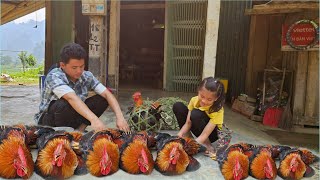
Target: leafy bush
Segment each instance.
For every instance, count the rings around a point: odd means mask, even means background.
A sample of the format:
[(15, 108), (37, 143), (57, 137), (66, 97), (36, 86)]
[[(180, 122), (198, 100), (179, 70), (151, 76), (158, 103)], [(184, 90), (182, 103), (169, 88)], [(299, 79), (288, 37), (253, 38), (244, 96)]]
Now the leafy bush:
[[(36, 68), (28, 69), (24, 72), (20, 69), (14, 68), (5, 68), (1, 67), (1, 73), (9, 74), (14, 80), (14, 83), (25, 84), (37, 84), (39, 81), (39, 75), (41, 75), (44, 70), (44, 65), (40, 65), (40, 66)], [(6, 83), (7, 82), (3, 82), (2, 84)]]

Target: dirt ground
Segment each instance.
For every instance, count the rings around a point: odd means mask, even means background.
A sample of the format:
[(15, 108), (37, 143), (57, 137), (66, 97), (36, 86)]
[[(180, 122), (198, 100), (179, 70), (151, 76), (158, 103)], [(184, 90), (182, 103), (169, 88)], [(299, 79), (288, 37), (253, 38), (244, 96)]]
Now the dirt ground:
[[(264, 126), (260, 123), (252, 121), (241, 115), (234, 112), (226, 105), (225, 108), (225, 123), (233, 132), (233, 137), (231, 143), (244, 142), (255, 144), (280, 144), (307, 148), (311, 150), (315, 153), (319, 154), (319, 129), (311, 129), (295, 130), (295, 132), (289, 132), (276, 128), (272, 128)], [(0, 86), (1, 94), (1, 101), (0, 105), (1, 111), (1, 115), (0, 124), (15, 124), (19, 123), (28, 124), (34, 124), (33, 117), (38, 110), (40, 99), (40, 95), (38, 86), (4, 86)], [(218, 167), (218, 163), (202, 155), (204, 154), (199, 154), (194, 157), (199, 161), (201, 165), (200, 169), (194, 172), (187, 172), (181, 175), (170, 177), (164, 176), (155, 170), (149, 176), (139, 175), (131, 175), (120, 170), (112, 176), (104, 178), (125, 179), (153, 179), (157, 178), (166, 179), (213, 179), (223, 179), (223, 178)], [(126, 112), (127, 108), (132, 104), (131, 96), (136, 90), (140, 90), (143, 96), (152, 99), (156, 99), (162, 97), (170, 97), (168, 96), (180, 97), (187, 101), (195, 94), (185, 93), (180, 93), (166, 92), (158, 90), (146, 89), (120, 89), (118, 99), (123, 112)], [(109, 109), (102, 115), (101, 119), (110, 127), (115, 127), (114, 116), (113, 112)], [(83, 176), (75, 176), (70, 179), (94, 179), (92, 175), (88, 174)], [(316, 175), (309, 179), (319, 179), (319, 170), (316, 170)], [(31, 179), (43, 179), (34, 173)], [(37, 155), (36, 149), (33, 153), (33, 158), (35, 159)], [(174, 135), (178, 131), (170, 131), (169, 133)], [(247, 179), (254, 179), (250, 177)], [(125, 117), (128, 118), (127, 114)]]

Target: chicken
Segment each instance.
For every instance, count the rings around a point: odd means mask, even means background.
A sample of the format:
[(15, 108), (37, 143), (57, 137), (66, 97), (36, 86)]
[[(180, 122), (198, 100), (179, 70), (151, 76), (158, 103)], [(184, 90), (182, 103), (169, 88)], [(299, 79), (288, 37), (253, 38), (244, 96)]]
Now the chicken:
[(172, 136), (167, 138), (163, 138), (158, 142), (157, 143), (157, 155), (155, 163), (155, 167), (158, 171), (164, 175), (176, 175), (184, 173), (186, 171), (193, 171), (197, 170), (200, 166), (199, 162), (191, 156), (188, 155), (185, 150), (184, 147), (186, 143), (185, 140), (179, 137), (175, 136)]
[(301, 158), (301, 151), (297, 149), (288, 149), (290, 150), (282, 151), (279, 156), (280, 162), (278, 170), (278, 175), (284, 179), (302, 179), (307, 169), (307, 167)]
[(2, 141), (11, 137), (18, 137), (18, 138), (23, 140), (24, 142), (25, 140), (25, 134), (21, 128), (11, 126), (3, 125), (1, 126), (0, 127), (0, 143), (2, 143)]
[(88, 171), (85, 160), (83, 156), (83, 154), (80, 148), (80, 142), (82, 138), (83, 134), (83, 133), (78, 131), (74, 131), (69, 133), (72, 137), (72, 139), (71, 146), (75, 153), (76, 153), (78, 162), (78, 165), (74, 172), (75, 175), (84, 175), (88, 173)]
[(253, 148), (253, 153), (251, 157), (249, 158), (250, 164), (250, 175), (257, 179), (275, 179), (277, 175), (277, 169), (275, 161), (272, 157), (272, 153), (270, 147), (266, 146), (259, 146), (261, 147), (257, 147)]
[(58, 179), (63, 178), (63, 179), (68, 178), (72, 176), (78, 164), (77, 156), (71, 147), (72, 136), (68, 133), (63, 131), (55, 131), (46, 134), (37, 139), (37, 145), (39, 149), (38, 155), (35, 163), (36, 165), (36, 173), (45, 178), (49, 177)]
[(140, 135), (143, 140), (144, 137), (147, 141), (147, 145), (149, 149), (153, 149), (157, 147), (157, 143), (167, 138), (171, 137), (171, 135), (167, 133), (163, 133), (151, 131), (141, 131), (136, 133)]
[(123, 143), (120, 144), (120, 153), (121, 151), (120, 160), (120, 168), (125, 171), (131, 174), (149, 174), (153, 171), (154, 167), (154, 161), (151, 153), (149, 149), (148, 148), (148, 139), (147, 135), (144, 131), (143, 133), (133, 133), (128, 135), (126, 134), (122, 134), (124, 135), (120, 138)]
[[(203, 145), (199, 144), (195, 139), (187, 137), (183, 137), (182, 139), (184, 140), (183, 143), (183, 148), (189, 156), (192, 156), (197, 154), (198, 153), (203, 152), (207, 149)], [(142, 133), (147, 137), (148, 141), (148, 148), (151, 148), (156, 147), (158, 142), (161, 142), (167, 139), (172, 137), (174, 137), (167, 133), (164, 133), (148, 131), (141, 131), (140, 134)]]
[(243, 147), (239, 144), (234, 144), (229, 147), (226, 145), (221, 148), (217, 150), (217, 161), (218, 161), (221, 172), (225, 179), (230, 180), (238, 180), (247, 178), (249, 173), (249, 161), (248, 156), (245, 155), (243, 151)]
[(310, 151), (306, 149), (300, 149), (301, 153), (302, 153), (301, 156), (302, 159), (306, 165), (308, 165), (312, 164), (316, 162), (319, 162), (319, 157), (314, 154)]
[(31, 125), (16, 124), (18, 125), (14, 125), (13, 127), (19, 128), (23, 131), (26, 136), (26, 141), (27, 145), (31, 148), (37, 148), (36, 144), (36, 140), (42, 135), (47, 133), (55, 131), (53, 128), (44, 126), (33, 125), (29, 126)]
[(84, 160), (86, 161), (86, 165), (88, 169), (91, 174), (98, 177), (110, 175), (118, 171), (119, 167), (119, 149), (117, 145), (113, 141), (113, 133), (109, 130), (104, 130), (100, 131), (91, 131), (83, 135), (80, 142), (80, 148), (83, 153)]
[(196, 140), (192, 138), (184, 137), (185, 142), (184, 147), (183, 147), (187, 154), (190, 156), (196, 155), (197, 153), (204, 152), (206, 151), (206, 147), (205, 147), (197, 142)]
[(135, 92), (132, 96), (133, 99), (135, 103), (135, 107), (139, 107), (143, 104), (143, 100), (141, 94), (141, 92)]
[(161, 113), (162, 112), (160, 103), (158, 102), (154, 102), (150, 101), (144, 102), (143, 100), (140, 92), (135, 92), (132, 97), (134, 102), (134, 106), (128, 108), (128, 110), (127, 114), (130, 114), (130, 118), (129, 120), (130, 126), (134, 129), (138, 131), (159, 129), (160, 125), (160, 119), (162, 118)]
[(285, 151), (291, 149), (291, 147), (284, 145), (265, 145), (270, 149), (272, 156), (273, 159), (279, 159), (279, 156), (282, 151)]
[(22, 178), (26, 179), (31, 177), (33, 173), (34, 169), (34, 163), (30, 152), (25, 143), (25, 135), (21, 129), (8, 126), (1, 126), (0, 129), (0, 177), (5, 178)]

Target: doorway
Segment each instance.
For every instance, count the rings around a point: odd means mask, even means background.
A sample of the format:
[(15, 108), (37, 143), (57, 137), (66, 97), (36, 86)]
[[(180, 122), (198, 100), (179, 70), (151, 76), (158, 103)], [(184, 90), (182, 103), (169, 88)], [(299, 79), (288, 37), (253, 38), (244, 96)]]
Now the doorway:
[(121, 2), (120, 27), (119, 69), (119, 88), (135, 88), (162, 89), (163, 85), (164, 51), (164, 40), (165, 8), (155, 8), (158, 4), (164, 6), (165, 1), (159, 2), (147, 2), (143, 1), (139, 2), (136, 1), (132, 2)]

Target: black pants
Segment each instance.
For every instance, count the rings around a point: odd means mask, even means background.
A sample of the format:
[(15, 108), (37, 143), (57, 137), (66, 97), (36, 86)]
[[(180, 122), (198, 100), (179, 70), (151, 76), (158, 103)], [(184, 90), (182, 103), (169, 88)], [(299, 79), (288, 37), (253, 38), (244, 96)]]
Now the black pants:
[[(72, 107), (65, 99), (61, 98), (61, 99), (54, 101), (51, 102), (49, 106), (48, 112), (43, 114), (40, 119), (38, 124), (41, 125), (45, 125), (55, 127), (60, 127), (65, 126), (70, 127), (77, 128), (82, 124), (91, 125), (90, 121), (89, 121), (83, 117), (72, 108)], [(103, 97), (99, 95), (95, 95), (85, 100), (85, 103), (88, 107), (96, 116), (100, 117), (106, 109), (108, 107), (108, 103)]]
[[(200, 136), (205, 127), (208, 123), (210, 119), (209, 118), (205, 112), (197, 109), (193, 109), (191, 112), (190, 119), (192, 123), (190, 131), (197, 137)], [(173, 105), (173, 111), (177, 119), (180, 128), (180, 130), (185, 123), (186, 123), (186, 119), (189, 111), (187, 107), (182, 103), (180, 102), (178, 102)], [(217, 130), (219, 128), (216, 126), (212, 133), (209, 135), (209, 139), (211, 143), (216, 141), (218, 138), (218, 134)]]

